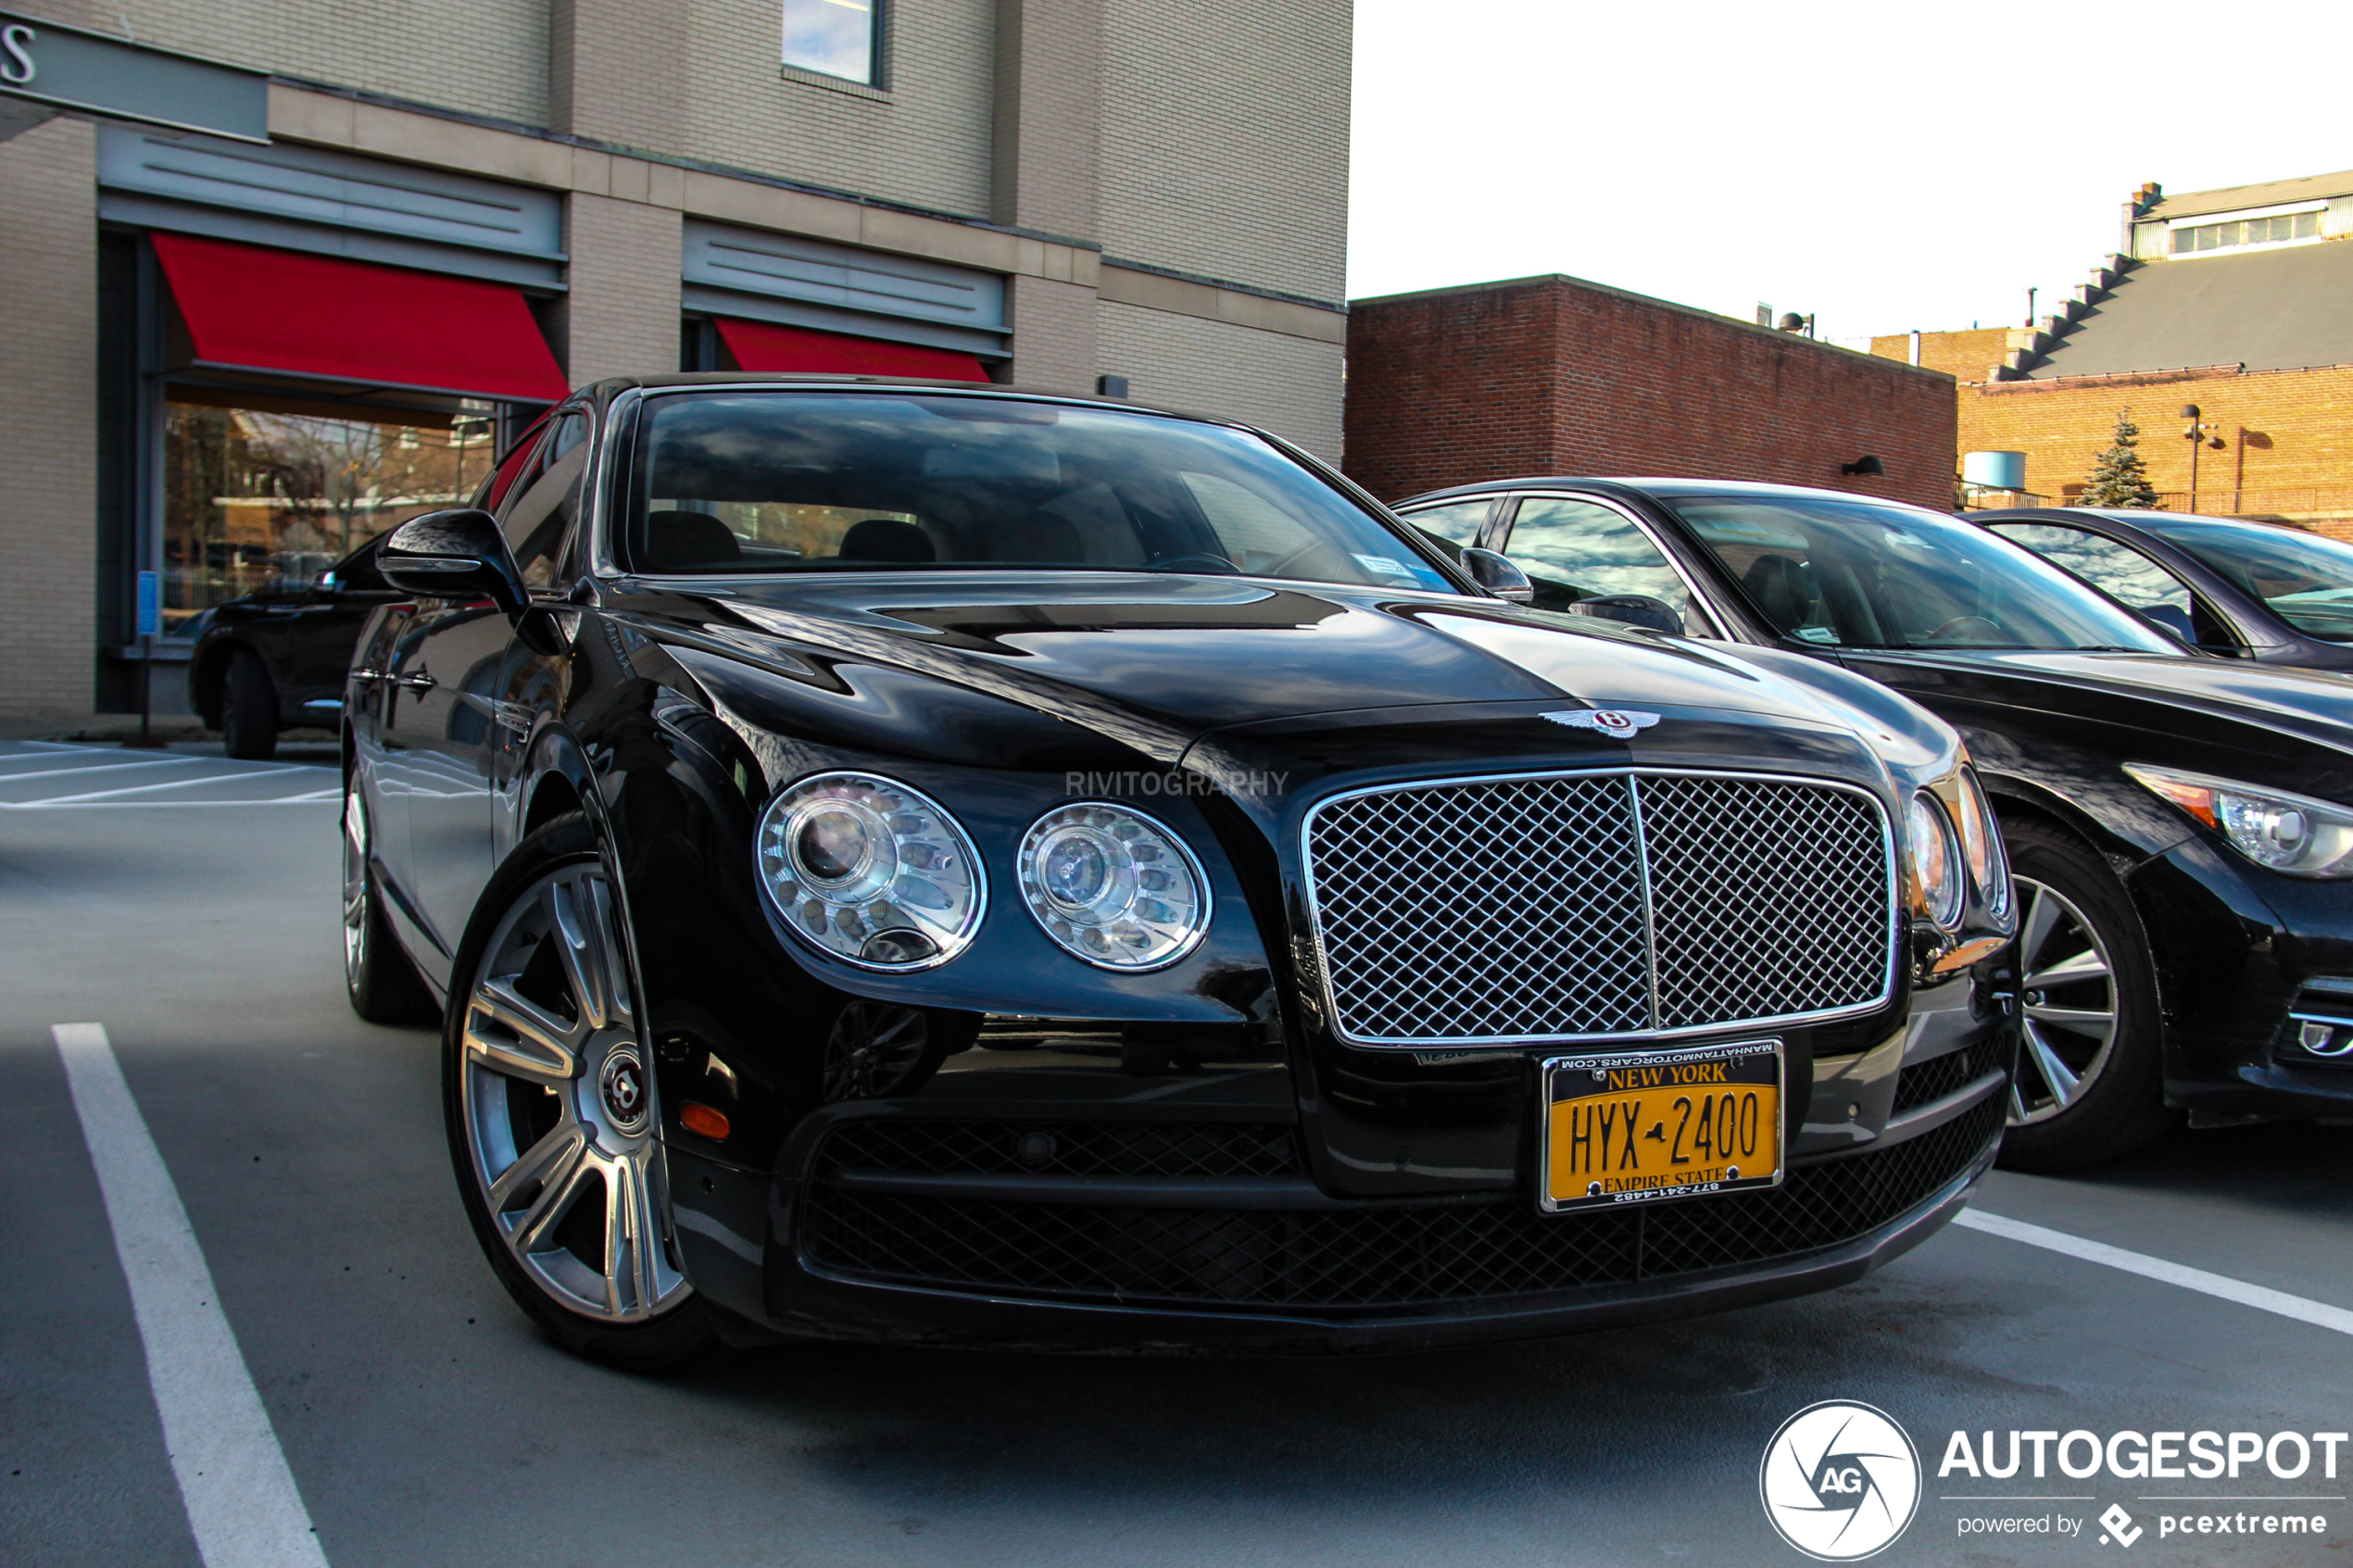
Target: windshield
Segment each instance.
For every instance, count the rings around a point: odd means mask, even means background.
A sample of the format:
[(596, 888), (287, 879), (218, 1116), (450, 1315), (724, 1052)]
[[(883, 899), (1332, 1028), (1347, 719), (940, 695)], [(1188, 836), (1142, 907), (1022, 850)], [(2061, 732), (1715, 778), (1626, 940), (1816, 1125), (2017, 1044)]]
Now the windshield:
[(1258, 437), (1222, 426), (1111, 409), (924, 393), (818, 393), (791, 391), (659, 395), (647, 399), (623, 548), (635, 571), (690, 574), (989, 568), (1157, 571), (1247, 575), (1453, 592), (1438, 571), (1375, 518)]
[(2267, 525), (2192, 520), (2175, 521), (2137, 513), (2131, 521), (2177, 546), (2251, 596), (2261, 598), (2273, 612), (2298, 631), (2327, 641), (2353, 641), (2353, 546), (2334, 539)]
[(1859, 502), (1757, 495), (1697, 495), (1667, 500), (1782, 634), (1826, 646), (1880, 648), (2108, 649), (2164, 654), (2183, 651), (2120, 607), (2025, 549), (1973, 525), (1931, 513)]

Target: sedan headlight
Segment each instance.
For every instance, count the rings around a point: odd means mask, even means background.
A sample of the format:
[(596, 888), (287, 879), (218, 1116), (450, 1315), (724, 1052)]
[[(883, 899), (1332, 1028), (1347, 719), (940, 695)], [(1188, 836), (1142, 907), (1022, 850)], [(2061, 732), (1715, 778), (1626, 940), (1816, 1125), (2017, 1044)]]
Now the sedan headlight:
[(1971, 876), (1983, 897), (1986, 909), (1997, 919), (2007, 912), (2011, 896), (2010, 876), (1998, 823), (1989, 801), (1973, 772), (1964, 769), (1958, 782), (1962, 808), (1958, 823), (1963, 855)]
[(1924, 790), (1913, 796), (1907, 815), (1906, 838), (1915, 879), (1928, 917), (1937, 926), (1951, 928), (1960, 918), (1965, 892), (1961, 851), (1950, 816), (1935, 796)]
[(760, 882), (789, 927), (824, 950), (864, 968), (896, 971), (923, 969), (947, 961), (969, 946), (987, 903), (984, 872), (969, 838), (944, 809), (923, 794), (884, 777), (858, 772), (835, 772), (806, 778), (779, 794), (763, 811), (757, 838)]
[(1158, 968), (1179, 960), (1198, 944), (1208, 924), (1211, 904), (1207, 879), (1180, 837), (1166, 826), (1139, 812), (1104, 802), (1063, 807), (1038, 819), (1025, 835), (1019, 853), (1020, 884), (1026, 905), (1052, 941), (1088, 963), (1129, 972)]
[(2221, 833), (2234, 849), (2259, 864), (2297, 877), (2334, 879), (2353, 876), (2353, 811), (2331, 803), (2281, 790), (2142, 764), (2125, 764), (2125, 771), (2148, 789), (2173, 803), (2200, 822)]

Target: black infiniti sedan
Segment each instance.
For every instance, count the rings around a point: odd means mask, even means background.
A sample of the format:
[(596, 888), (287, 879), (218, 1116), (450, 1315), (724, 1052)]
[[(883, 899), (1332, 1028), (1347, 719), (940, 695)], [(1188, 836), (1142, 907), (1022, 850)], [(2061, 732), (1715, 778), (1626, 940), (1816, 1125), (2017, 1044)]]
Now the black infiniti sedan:
[(2015, 923), (1992, 821), (1950, 727), (1844, 671), (1764, 651), (1755, 659), (1505, 601), (1526, 580), (1495, 557), (1454, 562), (1318, 463), (1230, 423), (995, 388), (723, 375), (598, 383), (558, 409), (542, 438), (584, 455), (507, 486), (497, 508), (416, 519), (388, 536), (384, 570), (420, 597), (378, 615), (350, 671), (346, 809), (346, 976), (363, 1014), (445, 1001), (446, 1117), (459, 1187), (489, 1261), (524, 1311), (582, 1352), (644, 1366), (766, 1333), (1143, 1346), (1214, 1341), (1355, 1348), (1546, 1333), (1746, 1303), (1850, 1281), (1944, 1223), (1994, 1157), (2017, 1039), (2000, 964)]
[(1535, 602), (1704, 640), (1752, 659), (1767, 647), (1841, 665), (1912, 697), (1959, 729), (1998, 813), (2019, 884), (2024, 1039), (2003, 1162), (2032, 1170), (2068, 1169), (2115, 1156), (2148, 1139), (2187, 1106), (2195, 1121), (2353, 1115), (2353, 686), (2342, 678), (2200, 655), (2018, 544), (1947, 515), (1835, 492), (1703, 481), (1535, 478), (1463, 487), (1403, 502), (1404, 516), (1441, 539), (1504, 551), (1535, 579)]
[(1969, 514), (1970, 520), (2020, 544), (2083, 579), (2203, 652), (2271, 664), (2353, 672), (2353, 545), (2284, 525), (2152, 510), (2035, 508)]
[(208, 726), (221, 732), (227, 756), (264, 760), (274, 754), (283, 730), (305, 726), (336, 729), (353, 647), (363, 626), (380, 605), (407, 596), (382, 578), (374, 562), (377, 541), (369, 542), (312, 581), (283, 583), (211, 607), (196, 619), (188, 678), (191, 706)]

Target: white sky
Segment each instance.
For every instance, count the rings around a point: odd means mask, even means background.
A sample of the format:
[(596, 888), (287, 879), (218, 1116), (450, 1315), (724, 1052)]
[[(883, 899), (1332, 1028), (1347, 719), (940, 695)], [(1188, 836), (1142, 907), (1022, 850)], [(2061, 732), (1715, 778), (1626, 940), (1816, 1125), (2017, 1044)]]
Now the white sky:
[(2120, 204), (2145, 180), (2182, 192), (2353, 169), (2353, 96), (2344, 74), (2353, 8), (2342, 4), (2093, 4), (2086, 0), (1982, 0), (1969, 6), (1789, 0), (1776, 6), (1494, 0), (1357, 0), (1349, 295), (1358, 297), (1557, 271), (1746, 319), (1758, 302), (1815, 316), (1824, 338), (2022, 322), (2028, 285), (2041, 287), (2040, 315), (2116, 245)]

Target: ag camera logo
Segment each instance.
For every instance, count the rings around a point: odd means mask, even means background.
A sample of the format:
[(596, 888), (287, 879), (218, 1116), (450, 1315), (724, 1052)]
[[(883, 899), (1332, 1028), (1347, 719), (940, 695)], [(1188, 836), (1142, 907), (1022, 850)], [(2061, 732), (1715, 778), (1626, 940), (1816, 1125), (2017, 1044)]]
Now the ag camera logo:
[(1876, 1407), (1848, 1401), (1823, 1401), (1802, 1410), (1783, 1424), (1768, 1445), (1759, 1473), (1760, 1497), (1769, 1523), (1790, 1546), (1818, 1562), (1850, 1562), (1870, 1557), (1898, 1538), (1913, 1520), (1921, 1494), (1921, 1468), (1916, 1449), (1901, 1426)]

